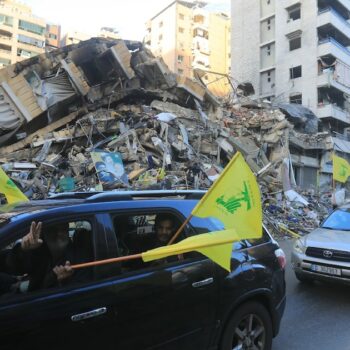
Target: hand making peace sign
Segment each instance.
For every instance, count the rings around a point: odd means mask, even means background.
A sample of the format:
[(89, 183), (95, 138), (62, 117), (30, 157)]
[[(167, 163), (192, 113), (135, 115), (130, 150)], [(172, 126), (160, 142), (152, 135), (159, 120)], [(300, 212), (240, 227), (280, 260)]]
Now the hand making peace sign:
[(31, 224), (29, 233), (23, 237), (22, 241), (21, 242), (21, 246), (23, 250), (30, 250), (35, 249), (41, 246), (43, 242), (44, 241), (40, 238), (41, 234), (42, 224), (41, 222), (35, 223), (34, 220)]

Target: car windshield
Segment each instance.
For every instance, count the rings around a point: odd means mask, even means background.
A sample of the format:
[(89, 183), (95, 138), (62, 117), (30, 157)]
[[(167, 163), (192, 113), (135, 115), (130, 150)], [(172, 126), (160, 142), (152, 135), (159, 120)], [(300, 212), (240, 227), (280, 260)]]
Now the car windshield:
[(339, 230), (350, 231), (350, 209), (338, 209), (333, 212), (325, 221), (322, 226), (322, 228), (337, 230)]

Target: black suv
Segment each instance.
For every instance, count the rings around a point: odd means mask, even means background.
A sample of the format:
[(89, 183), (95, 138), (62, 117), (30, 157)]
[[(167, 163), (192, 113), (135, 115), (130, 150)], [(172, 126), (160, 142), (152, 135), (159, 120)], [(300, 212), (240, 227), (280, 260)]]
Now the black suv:
[[(142, 192), (119, 192), (62, 194), (48, 200), (27, 202), (4, 210), (0, 213), (0, 345), (1, 349), (90, 349), (200, 349), (270, 349), (273, 337), (277, 335), (285, 305), (284, 254), (265, 228), (261, 239), (236, 242), (233, 246), (230, 273), (198, 253), (186, 254), (182, 258), (165, 260), (160, 263), (146, 263), (136, 260), (103, 265), (79, 270), (85, 272), (84, 278), (41, 288), (28, 288), (31, 270), (26, 266), (29, 272), (19, 276), (15, 275), (8, 263), (8, 258), (21, 244), (19, 240), (28, 233), (31, 222), (43, 222), (43, 247), (57, 225), (63, 224), (69, 226), (69, 238), (80, 252), (84, 252), (75, 263), (105, 259), (141, 252), (148, 248), (154, 234), (154, 224), (157, 215), (164, 214), (172, 215), (179, 225), (183, 222), (205, 192), (201, 191), (146, 191)], [(222, 229), (221, 222), (213, 219), (202, 219), (194, 217), (184, 230), (181, 239), (189, 236)], [(48, 266), (40, 266), (45, 272)]]

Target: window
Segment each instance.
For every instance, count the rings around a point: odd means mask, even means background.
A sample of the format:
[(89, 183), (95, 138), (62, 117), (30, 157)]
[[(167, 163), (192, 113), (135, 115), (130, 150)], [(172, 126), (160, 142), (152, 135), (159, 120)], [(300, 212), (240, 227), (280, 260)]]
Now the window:
[(294, 95), (290, 96), (290, 103), (301, 104), (302, 104), (302, 94), (296, 94), (298, 95)]
[[(1, 283), (0, 294), (0, 300), (9, 297), (13, 297), (18, 298), (22, 295), (32, 292), (36, 292), (58, 287), (63, 287), (75, 283), (88, 282), (93, 279), (93, 270), (89, 268), (74, 271), (74, 274), (63, 276), (53, 270), (59, 265), (64, 265), (67, 260), (72, 264), (87, 262), (95, 260), (92, 235), (92, 226), (89, 220), (76, 220), (70, 221), (43, 224), (40, 237), (44, 243), (30, 247), (27, 240), (27, 249), (22, 246), (23, 239), (29, 232), (31, 227), (26, 227), (22, 233), (22, 241), (15, 240), (0, 250), (1, 274), (0, 272), (1, 282), (7, 283)], [(53, 255), (62, 256), (53, 263)]]
[(178, 69), (178, 74), (182, 75), (183, 73), (184, 75), (184, 70), (182, 69)]
[(26, 31), (34, 33), (39, 35), (43, 35), (45, 34), (46, 28), (39, 25), (22, 20), (19, 20), (18, 28)]
[(179, 17), (181, 20), (184, 20), (184, 14), (181, 14), (180, 12)]
[(296, 67), (290, 68), (290, 79), (294, 79), (299, 78), (302, 76), (302, 66), (298, 66)]
[(297, 37), (297, 38), (292, 39), (289, 41), (289, 45), (290, 51), (291, 51), (301, 48), (301, 37)]
[(9, 65), (11, 64), (11, 60), (9, 59), (0, 58), (0, 66), (4, 66)]
[(160, 22), (159, 23), (159, 27), (163, 27), (163, 21), (162, 21)]
[(158, 38), (159, 41), (163, 39), (163, 35), (161, 33)]
[(267, 75), (267, 81), (270, 82), (271, 82), (271, 72), (268, 72)]
[(23, 43), (34, 46), (41, 48), (43, 48), (45, 44), (45, 42), (41, 40), (36, 39), (20, 34), (18, 34), (18, 42)]
[(349, 209), (337, 209), (326, 219), (322, 226), (322, 228), (331, 229), (335, 230), (350, 231), (350, 213)]
[[(197, 36), (202, 37), (206, 39), (209, 39), (209, 35), (208, 31), (198, 28), (196, 28), (195, 30), (194, 28), (193, 35), (195, 37)], [(230, 41), (228, 41), (228, 46), (230, 43)]]
[(269, 18), (267, 21), (267, 29), (268, 31), (271, 30), (271, 21)]
[(178, 55), (177, 59), (178, 63), (182, 63), (184, 59), (184, 56), (180, 55)]
[(48, 37), (51, 39), (57, 40), (57, 35), (50, 33), (49, 33)]
[(179, 27), (178, 29), (179, 33), (184, 33), (184, 28), (183, 27)]
[(34, 56), (37, 55), (36, 53), (22, 49), (18, 48), (17, 51), (17, 56), (25, 58), (29, 58)]
[(287, 8), (288, 14), (288, 21), (293, 21), (301, 18), (301, 6), (302, 5), (298, 4), (294, 6), (293, 6), (288, 9)]
[(271, 46), (269, 45), (267, 45), (266, 50), (268, 56), (272, 55), (271, 54)]
[(12, 27), (13, 25), (13, 17), (8, 16), (1, 14), (0, 15), (0, 23), (5, 25), (10, 26)]
[[(167, 245), (170, 240), (180, 226), (182, 222), (174, 213), (164, 212), (160, 213), (141, 213), (133, 215), (117, 215), (113, 217), (113, 222), (118, 244), (118, 252), (120, 256), (126, 256), (141, 253), (156, 248)], [(143, 268), (155, 266), (165, 263), (173, 263), (182, 259), (177, 256), (171, 256), (167, 258), (145, 263), (141, 260), (124, 261), (121, 265), (122, 272), (126, 272)], [(183, 231), (177, 241), (184, 239), (188, 234), (195, 234), (189, 229)]]

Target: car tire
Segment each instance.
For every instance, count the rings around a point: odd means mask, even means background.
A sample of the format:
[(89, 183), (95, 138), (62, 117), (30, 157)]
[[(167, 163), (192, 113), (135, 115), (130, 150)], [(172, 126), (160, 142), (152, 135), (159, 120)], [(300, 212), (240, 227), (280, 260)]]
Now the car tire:
[[(272, 330), (272, 323), (271, 318), (266, 308), (261, 303), (255, 302), (249, 302), (239, 307), (234, 313), (228, 322), (224, 331), (221, 343), (220, 350), (247, 349), (271, 350), (273, 333)], [(257, 347), (253, 348), (253, 343)]]
[(295, 272), (295, 275), (299, 282), (303, 283), (307, 283), (309, 284), (313, 283), (313, 279), (308, 276), (307, 276), (304, 274), (299, 272)]

